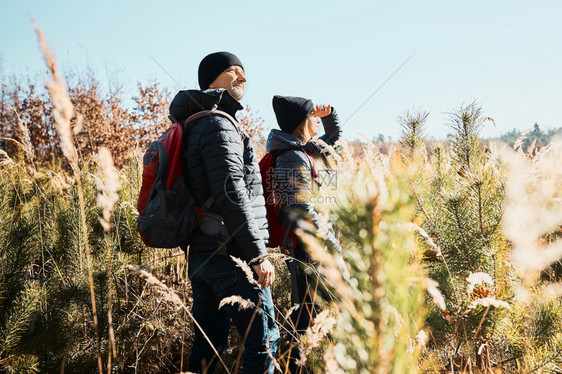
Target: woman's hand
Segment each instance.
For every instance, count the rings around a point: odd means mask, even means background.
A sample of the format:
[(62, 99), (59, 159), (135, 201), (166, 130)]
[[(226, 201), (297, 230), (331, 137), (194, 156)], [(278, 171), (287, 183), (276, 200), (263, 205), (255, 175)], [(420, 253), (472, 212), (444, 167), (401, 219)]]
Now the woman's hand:
[(325, 117), (331, 113), (331, 106), (329, 105), (317, 105), (314, 112), (314, 115), (320, 117), (320, 118)]

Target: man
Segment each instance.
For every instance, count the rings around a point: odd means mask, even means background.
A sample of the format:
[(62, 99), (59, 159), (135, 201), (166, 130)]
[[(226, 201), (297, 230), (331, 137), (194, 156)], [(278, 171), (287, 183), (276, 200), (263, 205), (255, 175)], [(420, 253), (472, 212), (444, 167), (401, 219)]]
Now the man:
[[(190, 123), (185, 131), (182, 158), (182, 168), (190, 191), (199, 206), (208, 207), (200, 226), (194, 229), (188, 255), (189, 276), (193, 292), (193, 313), (194, 317), (219, 353), (226, 347), (231, 318), (244, 340), (243, 373), (256, 373), (273, 372), (274, 368), (271, 357), (275, 355), (279, 345), (279, 331), (274, 318), (273, 304), (269, 287), (274, 282), (274, 268), (267, 259), (251, 262), (254, 258), (267, 254), (265, 244), (268, 238), (268, 231), (265, 204), (261, 187), (261, 178), (257, 161), (250, 138), (238, 125), (217, 114), (210, 114)], [(201, 91), (196, 90), (180, 91), (170, 104), (170, 120), (180, 122), (199, 111), (218, 109), (234, 117), (236, 111), (243, 109), (239, 102), (243, 96), (246, 80), (242, 63), (235, 55), (227, 52), (217, 52), (207, 56), (200, 62), (198, 74)], [(213, 373), (218, 359), (200, 329), (196, 328), (188, 371), (201, 372), (204, 368)], [(260, 287), (253, 285), (230, 256), (237, 257), (251, 264)], [(220, 301), (232, 296), (238, 296), (252, 302), (255, 307), (239, 310), (239, 305), (226, 305), (219, 309)]]

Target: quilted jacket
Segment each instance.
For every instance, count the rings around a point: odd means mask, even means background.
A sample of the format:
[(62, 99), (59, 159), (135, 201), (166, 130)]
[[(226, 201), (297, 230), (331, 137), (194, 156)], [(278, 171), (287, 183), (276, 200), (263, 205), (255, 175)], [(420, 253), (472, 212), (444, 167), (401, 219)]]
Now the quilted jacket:
[(335, 183), (335, 172), (326, 166), (326, 160), (334, 144), (341, 137), (341, 130), (339, 124), (339, 119), (333, 107), (331, 113), (322, 119), (325, 134), (317, 139), (312, 139), (306, 143), (292, 135), (276, 129), (271, 130), (266, 143), (266, 148), (269, 153), (278, 153), (275, 163), (272, 177), (276, 184), (276, 190), (280, 197), (285, 213), (280, 219), (281, 224), (294, 225), (300, 220), (305, 220), (315, 225), (321, 235), (326, 237), (330, 246), (341, 252), (341, 247), (333, 232), (321, 224), (317, 213), (314, 209), (313, 197), (313, 191), (321, 181), (328, 183)]
[[(227, 246), (228, 254), (241, 258), (247, 261), (267, 253), (265, 245), (268, 238), (268, 226), (259, 168), (250, 138), (241, 128), (225, 118), (215, 115), (210, 115), (191, 123), (185, 131), (182, 154), (182, 168), (189, 190), (199, 205), (203, 205), (211, 195), (214, 200), (208, 211), (221, 215), (231, 238)], [(204, 91), (194, 90), (180, 91), (170, 105), (170, 120), (180, 122), (200, 111), (216, 108), (229, 114), (233, 117), (237, 111), (243, 108), (225, 89), (211, 90)], [(190, 252), (213, 252), (225, 238), (204, 234), (199, 228), (195, 228), (190, 245)]]

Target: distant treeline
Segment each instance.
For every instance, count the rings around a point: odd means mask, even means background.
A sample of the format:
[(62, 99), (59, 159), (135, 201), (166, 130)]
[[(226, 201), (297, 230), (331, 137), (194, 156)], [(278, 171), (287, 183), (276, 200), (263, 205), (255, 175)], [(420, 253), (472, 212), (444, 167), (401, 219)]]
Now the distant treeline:
[[(483, 138), (484, 142), (493, 141), (500, 141), (514, 147), (514, 143), (521, 137), (523, 137), (522, 146), (523, 151), (527, 151), (533, 143), (535, 147), (540, 148), (547, 145), (557, 136), (562, 136), (562, 127), (553, 128), (546, 130), (541, 129), (539, 124), (535, 123), (533, 127), (526, 129), (513, 129), (504, 133), (498, 137), (490, 138)], [(393, 143), (394, 139), (391, 137), (383, 134), (379, 134), (371, 139), (375, 143), (380, 144), (389, 143)], [(454, 135), (450, 134), (446, 136), (448, 140)], [(357, 140), (354, 142), (362, 143), (365, 141), (363, 140)], [(436, 140), (426, 140), (427, 142), (432, 143)]]
[(542, 147), (548, 145), (552, 140), (556, 136), (562, 135), (562, 127), (545, 130), (541, 129), (538, 123), (535, 123), (531, 130), (524, 130), (514, 129), (503, 134), (498, 138), (487, 139), (490, 140), (499, 140), (512, 146), (518, 138), (524, 135), (525, 137), (522, 144), (523, 151), (526, 151), (534, 143), (536, 147)]

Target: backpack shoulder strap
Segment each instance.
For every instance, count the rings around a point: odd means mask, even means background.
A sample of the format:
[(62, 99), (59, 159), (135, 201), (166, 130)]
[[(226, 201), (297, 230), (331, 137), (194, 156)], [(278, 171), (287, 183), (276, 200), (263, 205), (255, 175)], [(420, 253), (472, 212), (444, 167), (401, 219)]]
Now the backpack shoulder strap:
[[(203, 117), (211, 115), (217, 115), (221, 117), (225, 118), (231, 122), (234, 126), (243, 142), (243, 137), (241, 132), (237, 121), (229, 114), (223, 111), (214, 109), (212, 110), (204, 110), (196, 113), (187, 118), (181, 125), (184, 131), (187, 125)], [(215, 196), (211, 195), (200, 208), (205, 212), (209, 209), (214, 202), (214, 197)]]
[(219, 110), (215, 110), (210, 112), (212, 113), (227, 119), (233, 124), (239, 135), (243, 143), (243, 137), (238, 121), (233, 117), (229, 114), (223, 111)]
[(305, 151), (303, 147), (298, 147), (300, 148), (293, 148), (275, 152), (270, 152), (272, 159), (271, 164), (271, 168), (274, 168), (277, 157), (279, 155), (282, 153), (295, 149), (302, 152), (306, 155), (310, 162), (311, 166), (311, 173), (314, 180), (317, 176), (314, 156), (310, 153), (306, 151)]
[(232, 123), (239, 135), (243, 142), (243, 136), (241, 131), (237, 120), (229, 114), (225, 112), (220, 110), (215, 109), (213, 110), (206, 110), (198, 112), (192, 115), (188, 118), (182, 123), (182, 127), (185, 129), (187, 125), (205, 116), (216, 115), (224, 118), (228, 120)]
[(308, 157), (311, 163), (311, 171), (313, 179), (316, 179), (317, 176), (315, 164), (316, 161), (313, 155), (309, 152), (304, 151), (304, 149), (301, 150), (308, 156)]

